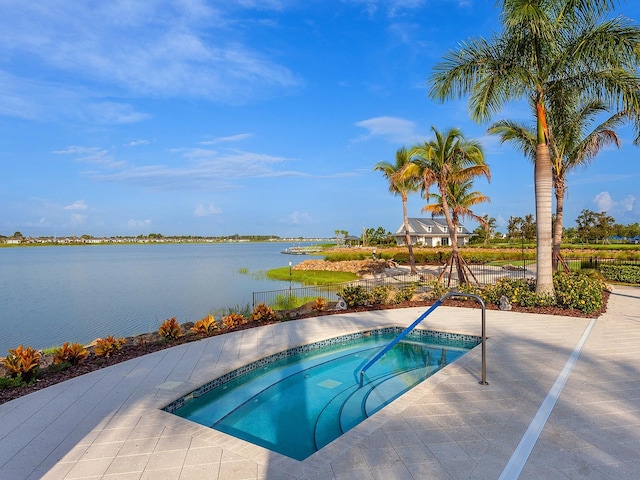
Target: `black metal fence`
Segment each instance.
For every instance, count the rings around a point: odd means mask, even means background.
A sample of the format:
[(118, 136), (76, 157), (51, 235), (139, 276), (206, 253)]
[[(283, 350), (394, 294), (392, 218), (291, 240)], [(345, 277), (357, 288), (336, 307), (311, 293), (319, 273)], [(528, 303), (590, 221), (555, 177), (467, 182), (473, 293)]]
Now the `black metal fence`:
[[(433, 287), (437, 278), (444, 272), (442, 283), (448, 287), (456, 287), (459, 283), (456, 269), (445, 268), (445, 266), (428, 266), (419, 266), (419, 273), (415, 275), (409, 275), (398, 268), (398, 274), (388, 274), (376, 276), (372, 278), (339, 284), (298, 287), (271, 291), (253, 292), (253, 307), (261, 303), (271, 306), (278, 306), (284, 308), (290, 308), (290, 302), (292, 298), (307, 299), (323, 298), (330, 302), (339, 301), (338, 294), (345, 286), (362, 286), (369, 292), (378, 286), (393, 286), (399, 289), (408, 286), (416, 287), (417, 293), (430, 291)], [(468, 265), (471, 274), (469, 277), (472, 283), (482, 285), (492, 284), (502, 278), (518, 279), (535, 278), (535, 262), (527, 260), (501, 264), (472, 264)]]
[(601, 265), (640, 265), (640, 259), (630, 259), (608, 258), (602, 258), (595, 256), (591, 256), (587, 257), (565, 257), (564, 259), (565, 263), (570, 270), (593, 269), (599, 270)]

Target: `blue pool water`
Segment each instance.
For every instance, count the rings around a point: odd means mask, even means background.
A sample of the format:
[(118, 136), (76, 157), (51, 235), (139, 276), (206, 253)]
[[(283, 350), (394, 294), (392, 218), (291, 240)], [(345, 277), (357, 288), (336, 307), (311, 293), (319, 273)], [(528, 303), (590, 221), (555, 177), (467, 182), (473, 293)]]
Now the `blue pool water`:
[(381, 329), (375, 331), (341, 337), (280, 353), (233, 372), (174, 402), (164, 409), (185, 418), (299, 460), (306, 458), (448, 364), (454, 361), (480, 342), (480, 338), (446, 333), (416, 330), (400, 342), (368, 370), (363, 387), (359, 384), (359, 373), (364, 364), (393, 339), (401, 329)]

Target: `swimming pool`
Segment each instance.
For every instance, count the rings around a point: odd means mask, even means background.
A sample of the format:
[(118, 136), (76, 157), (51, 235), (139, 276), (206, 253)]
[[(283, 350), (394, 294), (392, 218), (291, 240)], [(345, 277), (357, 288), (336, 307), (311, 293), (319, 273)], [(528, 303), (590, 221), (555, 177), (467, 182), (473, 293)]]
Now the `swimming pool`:
[(329, 443), (480, 343), (480, 337), (424, 330), (415, 330), (383, 356), (366, 374), (364, 386), (360, 386), (359, 373), (363, 365), (401, 332), (401, 328), (384, 328), (334, 338), (295, 348), (266, 357), (220, 377), (168, 405), (164, 410), (298, 460), (303, 460)]

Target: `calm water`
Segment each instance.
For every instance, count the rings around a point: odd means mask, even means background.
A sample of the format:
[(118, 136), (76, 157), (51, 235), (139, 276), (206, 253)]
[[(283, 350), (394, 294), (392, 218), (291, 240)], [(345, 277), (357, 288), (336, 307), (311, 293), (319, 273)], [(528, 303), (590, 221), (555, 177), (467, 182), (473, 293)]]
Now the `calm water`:
[[(21, 344), (44, 348), (74, 341), (85, 343), (99, 337), (110, 335), (125, 337), (154, 330), (167, 318), (176, 316), (179, 322), (195, 321), (210, 313), (236, 306), (242, 307), (252, 303), (252, 292), (287, 288), (289, 283), (265, 279), (264, 272), (270, 268), (287, 266), (290, 260), (294, 265), (309, 257), (284, 255), (279, 252), (291, 245), (283, 243), (239, 243), (235, 244), (202, 244), (97, 246), (0, 248), (0, 356), (4, 356), (7, 350)], [(240, 273), (245, 268), (249, 273)]]

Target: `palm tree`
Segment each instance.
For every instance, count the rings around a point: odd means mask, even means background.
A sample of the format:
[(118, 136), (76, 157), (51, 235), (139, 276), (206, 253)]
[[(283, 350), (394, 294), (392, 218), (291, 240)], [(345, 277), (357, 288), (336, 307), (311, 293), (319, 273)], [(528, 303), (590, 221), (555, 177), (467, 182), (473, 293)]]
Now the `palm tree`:
[[(553, 269), (557, 269), (557, 263), (561, 258), (560, 250), (562, 241), (564, 202), (566, 194), (566, 177), (569, 172), (578, 167), (586, 167), (598, 154), (603, 147), (613, 144), (620, 148), (620, 139), (614, 129), (630, 119), (627, 111), (621, 111), (615, 113), (589, 131), (596, 118), (607, 111), (606, 105), (597, 99), (584, 102), (575, 99), (565, 99), (564, 105), (549, 113), (550, 147), (554, 189), (556, 202), (555, 223), (553, 238)], [(489, 129), (489, 133), (500, 135), (502, 142), (511, 142), (529, 158), (535, 162), (535, 132), (523, 124), (505, 120), (494, 123)]]
[(637, 88), (640, 78), (636, 69), (640, 61), (640, 29), (625, 18), (619, 17), (604, 21), (604, 16), (612, 10), (615, 2), (611, 0), (501, 0), (503, 31), (488, 41), (482, 38), (471, 40), (456, 51), (449, 52), (436, 67), (431, 79), (430, 96), (442, 101), (469, 94), (469, 108), (471, 117), (478, 122), (487, 120), (509, 101), (530, 98), (535, 107), (536, 139), (534, 178), (536, 202), (537, 246), (537, 294), (553, 295), (552, 260), (552, 186), (553, 182), (549, 141), (548, 113), (562, 107), (564, 99), (579, 96), (599, 99), (608, 105), (616, 105), (635, 114), (634, 120), (636, 128), (640, 127), (640, 93)]
[(485, 234), (484, 245), (487, 245), (492, 235), (496, 231), (497, 223), (496, 219), (494, 217), (490, 217), (486, 213), (479, 222), (485, 230)]
[[(472, 180), (468, 180), (461, 182), (454, 182), (449, 184), (447, 190), (445, 199), (441, 194), (435, 193), (428, 193), (426, 197), (428, 201), (433, 201), (433, 203), (429, 203), (421, 210), (424, 212), (430, 212), (433, 217), (445, 216), (445, 203), (449, 206), (453, 228), (448, 228), (448, 230), (452, 246), (457, 246), (458, 242), (457, 240), (458, 228), (462, 220), (469, 219), (477, 221), (484, 226), (487, 222), (484, 217), (479, 216), (473, 213), (470, 207), (486, 202), (491, 202), (488, 197), (477, 191), (470, 191), (473, 184)], [(469, 283), (469, 280), (463, 267), (458, 273), (461, 283)], [(461, 265), (465, 265), (463, 259), (459, 256)], [(444, 269), (441, 276), (445, 273)]]
[(455, 235), (452, 246), (451, 264), (455, 263), (458, 270), (458, 277), (462, 282), (465, 277), (463, 270), (463, 264), (460, 259), (459, 250), (457, 242), (457, 230), (454, 226), (453, 219), (453, 212), (447, 193), (453, 184), (465, 182), (482, 175), (490, 180), (490, 170), (484, 159), (484, 155), (480, 144), (474, 140), (466, 139), (459, 129), (454, 128), (442, 133), (432, 127), (435, 139), (412, 147), (410, 154), (413, 165), (406, 167), (404, 175), (410, 178), (420, 178), (425, 196), (429, 197), (431, 187), (435, 185), (442, 201), (442, 213), (446, 221), (449, 232)]
[(406, 149), (403, 147), (396, 152), (396, 158), (394, 164), (382, 161), (377, 163), (374, 167), (374, 171), (382, 171), (384, 177), (388, 179), (389, 183), (389, 190), (392, 194), (401, 196), (403, 212), (403, 222), (405, 233), (405, 241), (408, 248), (411, 275), (417, 273), (409, 228), (409, 224), (407, 212), (407, 204), (408, 194), (419, 190), (420, 184), (418, 180), (414, 177), (404, 177), (403, 173), (410, 161), (410, 157)]

